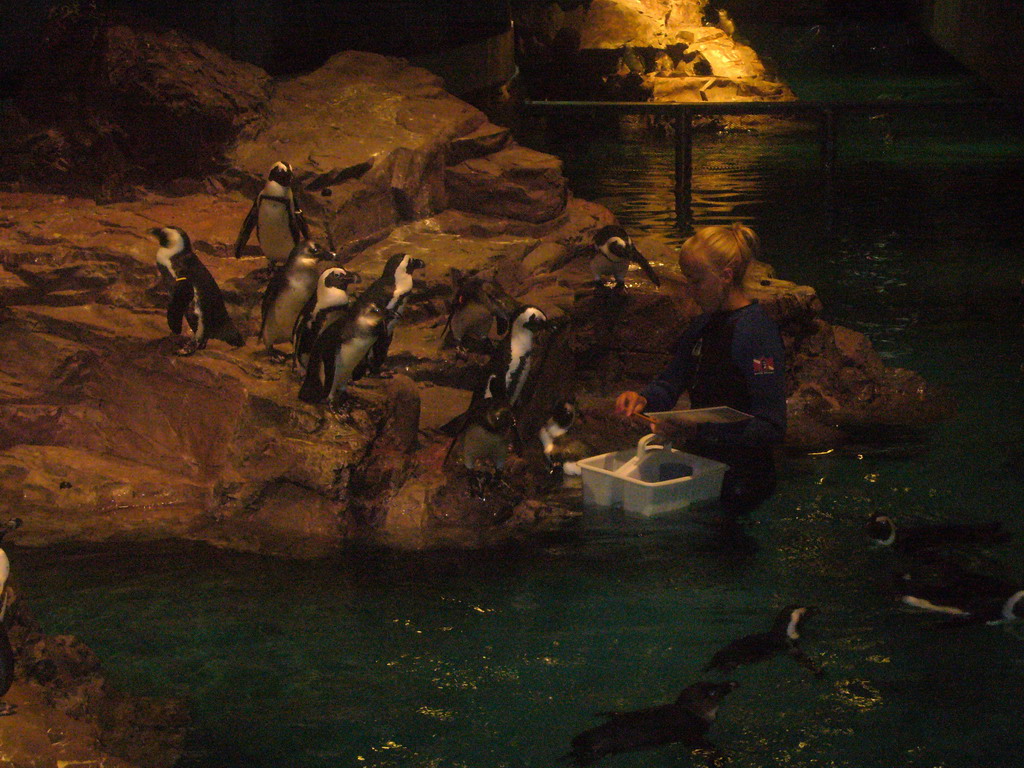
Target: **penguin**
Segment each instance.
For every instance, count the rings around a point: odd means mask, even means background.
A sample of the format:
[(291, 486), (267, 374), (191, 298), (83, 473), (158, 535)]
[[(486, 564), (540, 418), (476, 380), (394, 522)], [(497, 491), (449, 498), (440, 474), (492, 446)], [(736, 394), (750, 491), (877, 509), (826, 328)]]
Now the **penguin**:
[[(407, 299), (414, 285), (413, 271), (425, 268), (424, 260), (410, 256), (404, 253), (396, 253), (390, 257), (386, 263), (381, 276), (360, 295), (360, 301), (374, 302), (381, 309), (385, 316), (385, 321), (380, 326), (377, 338), (365, 361), (365, 368), (371, 375), (379, 375), (386, 360), (395, 327), (402, 314)], [(357, 379), (363, 372), (359, 371)]]
[(595, 288), (603, 287), (605, 276), (613, 276), (615, 281), (614, 290), (619, 293), (624, 290), (625, 280), (630, 262), (638, 264), (656, 287), (660, 287), (660, 279), (642, 253), (634, 246), (630, 237), (623, 227), (616, 225), (608, 225), (598, 230), (594, 237), (594, 247), (597, 252), (589, 264)]
[(914, 526), (897, 527), (894, 517), (879, 513), (874, 513), (869, 516), (866, 530), (873, 543), (878, 546), (891, 547), (902, 554), (913, 555), (959, 545), (991, 546), (1005, 543), (1012, 538), (1010, 533), (1002, 529), (1002, 524), (998, 521), (968, 524), (925, 524)]
[(607, 719), (605, 723), (581, 733), (572, 740), (570, 753), (562, 758), (579, 766), (587, 766), (605, 756), (624, 752), (651, 748), (674, 743), (682, 743), (691, 748), (714, 749), (713, 745), (704, 738), (716, 718), (718, 709), (725, 697), (739, 685), (733, 681), (717, 683), (703, 681), (692, 684), (681, 692), (674, 703), (655, 706), (632, 711), (601, 713)]
[(182, 320), (186, 318), (194, 337), (176, 352), (182, 355), (192, 355), (196, 350), (204, 349), (209, 338), (217, 338), (235, 347), (243, 347), (244, 341), (227, 312), (223, 296), (212, 275), (192, 250), (190, 239), (183, 229), (175, 227), (164, 227), (148, 230), (159, 242), (156, 258), (157, 265), (167, 284), (173, 286), (167, 311), (168, 326), (172, 333), (181, 334)]
[[(14, 680), (15, 657), (9, 639), (4, 621), (10, 598), (10, 592), (7, 586), (7, 582), (10, 572), (10, 565), (8, 557), (2, 548), (0, 548), (0, 717), (14, 714), (16, 710), (15, 705), (5, 703), (1, 700), (8, 692)], [(22, 521), (18, 518), (14, 518), (6, 523), (0, 530), (0, 544), (6, 534), (20, 527)]]
[(730, 37), (734, 37), (736, 29), (734, 22), (728, 13), (725, 9), (717, 9), (717, 20), (711, 25), (717, 27)]
[(296, 320), (305, 305), (315, 294), (318, 280), (317, 267), (319, 260), (331, 258), (335, 255), (324, 250), (311, 240), (303, 240), (292, 249), (283, 267), (275, 272), (268, 283), (263, 297), (260, 338), (268, 352), (273, 353), (275, 344), (291, 340)]
[(784, 608), (777, 616), (771, 629), (765, 632), (748, 635), (733, 641), (713, 655), (712, 660), (704, 667), (705, 671), (718, 670), (728, 673), (740, 666), (761, 662), (781, 653), (786, 653), (818, 677), (824, 674), (802, 651), (798, 644), (803, 623), (817, 611), (813, 606), (790, 605)]
[(318, 277), (316, 293), (309, 298), (296, 318), (292, 332), (293, 360), (300, 373), (304, 375), (312, 347), (321, 330), (341, 315), (341, 310), (350, 304), (352, 300), (347, 291), (348, 286), (359, 281), (359, 275), (340, 267), (330, 267)]
[[(498, 395), (479, 399), (471, 403), (461, 418), (462, 428), (451, 443), (444, 463), (448, 464), (448, 457), (454, 453), (470, 476), (470, 484), (477, 496), (483, 498), (488, 477), (478, 469), (477, 462), (481, 460), (489, 461), (494, 465), (491, 481), (499, 480), (508, 455), (508, 448), (515, 422), (511, 407), (506, 398)], [(491, 391), (496, 377), (492, 373), (485, 387), (486, 391)], [(452, 451), (456, 445), (458, 450)]]
[(441, 336), (443, 346), (455, 345), (457, 355), (464, 357), (469, 350), (487, 353), (494, 351), (490, 336), (491, 327), (496, 325), (498, 335), (503, 336), (507, 333), (511, 317), (519, 305), (496, 282), (484, 280), (476, 276), (463, 276), (457, 269), (451, 269), (455, 291)]
[(970, 572), (953, 563), (947, 563), (943, 574), (921, 577), (908, 573), (898, 574), (895, 580), (896, 590), (902, 604), (915, 609), (943, 614), (951, 617), (961, 624), (983, 623), (998, 624), (1024, 618), (1024, 590), (1022, 586), (988, 574)]
[(579, 476), (582, 472), (577, 462), (593, 454), (592, 450), (586, 444), (567, 435), (573, 427), (580, 414), (578, 407), (573, 400), (566, 400), (557, 404), (549, 418), (541, 428), (538, 434), (549, 469), (553, 473), (561, 473), (567, 476)]
[(255, 227), (262, 252), (273, 267), (284, 264), (295, 246), (310, 237), (308, 226), (297, 202), (293, 188), (294, 174), (290, 164), (278, 161), (270, 170), (264, 187), (256, 197), (242, 225), (234, 246), (234, 257), (239, 257)]
[(379, 337), (383, 326), (386, 322), (386, 315), (380, 306), (373, 301), (363, 301), (362, 296), (346, 311), (346, 316), (332, 323), (321, 332), (311, 349), (306, 373), (299, 394), (299, 399), (309, 403), (318, 403), (327, 400), (331, 408), (336, 408), (349, 383), (358, 378), (358, 370), (364, 365), (364, 360)]

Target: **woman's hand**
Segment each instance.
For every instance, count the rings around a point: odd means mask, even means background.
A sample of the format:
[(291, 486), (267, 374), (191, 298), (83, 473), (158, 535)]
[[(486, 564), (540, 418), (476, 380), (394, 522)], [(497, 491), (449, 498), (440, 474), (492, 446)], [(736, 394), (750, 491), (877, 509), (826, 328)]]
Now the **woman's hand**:
[(628, 418), (635, 414), (643, 411), (647, 404), (647, 399), (635, 391), (627, 391), (620, 394), (615, 402), (615, 414), (624, 418)]

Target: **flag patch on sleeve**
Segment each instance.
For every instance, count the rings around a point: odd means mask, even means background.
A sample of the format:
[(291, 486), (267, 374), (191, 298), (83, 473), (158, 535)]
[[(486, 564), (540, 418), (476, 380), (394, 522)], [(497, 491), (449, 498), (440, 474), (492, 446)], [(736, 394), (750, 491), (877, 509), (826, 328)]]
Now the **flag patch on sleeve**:
[(773, 357), (763, 357), (753, 359), (753, 373), (756, 375), (767, 374), (771, 374), (775, 372), (775, 365)]

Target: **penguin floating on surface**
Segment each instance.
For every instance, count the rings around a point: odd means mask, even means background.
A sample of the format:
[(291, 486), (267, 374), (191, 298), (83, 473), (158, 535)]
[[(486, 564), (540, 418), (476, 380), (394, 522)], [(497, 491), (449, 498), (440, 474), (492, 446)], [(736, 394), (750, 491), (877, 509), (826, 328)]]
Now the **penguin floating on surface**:
[(293, 359), (300, 373), (304, 375), (312, 348), (318, 335), (328, 324), (342, 316), (342, 310), (353, 301), (347, 291), (348, 286), (359, 281), (359, 275), (340, 267), (330, 267), (319, 276), (315, 294), (309, 298), (296, 318), (292, 333)]
[(651, 748), (680, 742), (693, 749), (715, 749), (705, 737), (716, 718), (718, 709), (724, 698), (739, 685), (734, 681), (721, 683), (697, 682), (683, 690), (674, 703), (631, 711), (601, 713), (608, 720), (603, 724), (579, 734), (572, 740), (570, 753), (562, 758), (579, 766), (587, 766), (608, 755), (624, 752)]
[(567, 476), (579, 476), (582, 472), (577, 462), (593, 454), (589, 446), (567, 434), (571, 431), (580, 416), (579, 408), (573, 400), (567, 400), (558, 403), (546, 423), (540, 429), (538, 435), (543, 447), (544, 456), (552, 473), (560, 472)]
[(255, 227), (261, 250), (272, 266), (284, 265), (295, 246), (310, 237), (308, 226), (297, 202), (293, 188), (294, 174), (290, 164), (278, 161), (270, 170), (264, 187), (256, 197), (250, 210), (244, 220), (234, 246), (234, 256), (239, 258)]
[(897, 593), (902, 603), (912, 608), (947, 615), (964, 624), (977, 623), (998, 624), (1024, 618), (1024, 588), (1019, 584), (1015, 584), (994, 576), (966, 571), (959, 566), (949, 563), (942, 575), (921, 578), (908, 573), (898, 575), (895, 580)]
[(395, 327), (402, 314), (408, 297), (414, 286), (413, 271), (425, 268), (425, 261), (402, 253), (396, 253), (390, 257), (386, 263), (381, 276), (361, 294), (359, 300), (375, 303), (384, 312), (384, 321), (380, 326), (377, 339), (366, 357), (366, 370), (372, 375), (379, 375), (387, 358)]
[(351, 382), (359, 378), (367, 356), (379, 337), (387, 316), (374, 301), (363, 301), (361, 296), (346, 312), (346, 316), (337, 320), (326, 327), (317, 338), (311, 350), (304, 379), (298, 397), (305, 402), (315, 404), (327, 400), (330, 408), (335, 409), (340, 405), (340, 399)]
[(998, 521), (983, 523), (957, 524), (925, 524), (913, 526), (897, 526), (894, 517), (874, 512), (869, 518), (866, 528), (867, 534), (875, 545), (892, 548), (901, 553), (911, 555), (963, 545), (992, 546), (1005, 543), (1012, 538), (1010, 533), (1004, 530)]
[[(0, 717), (14, 714), (16, 710), (15, 705), (3, 703), (2, 699), (8, 692), (13, 682), (14, 677), (15, 657), (7, 632), (4, 620), (10, 599), (10, 591), (7, 586), (7, 582), (10, 572), (10, 565), (8, 557), (2, 548), (0, 548)], [(14, 518), (6, 523), (0, 530), (0, 545), (6, 534), (20, 527), (22, 521), (18, 518)]]
[(227, 312), (223, 296), (212, 275), (193, 251), (189, 237), (182, 229), (175, 227), (152, 228), (149, 233), (156, 237), (160, 245), (156, 254), (157, 265), (170, 289), (170, 299), (167, 311), (168, 326), (172, 333), (181, 334), (184, 318), (195, 335), (176, 352), (181, 355), (189, 355), (205, 347), (210, 338), (219, 339), (235, 347), (243, 347), (244, 341)]
[(648, 261), (634, 245), (626, 230), (618, 225), (608, 225), (598, 230), (594, 237), (594, 247), (597, 252), (589, 264), (595, 288), (603, 288), (605, 277), (610, 276), (614, 278), (615, 284), (612, 290), (618, 293), (624, 290), (626, 276), (631, 263), (638, 264), (656, 287), (660, 287), (660, 279)]
[(496, 282), (484, 280), (476, 276), (463, 276), (458, 270), (452, 269), (454, 292), (446, 322), (441, 335), (443, 345), (448, 346), (454, 343), (457, 354), (463, 357), (470, 351), (488, 353), (493, 351), (493, 344), (490, 338), (491, 327), (497, 323), (497, 334), (502, 337), (508, 332), (511, 317), (516, 313), (517, 303)]
[(273, 354), (275, 344), (291, 340), (298, 316), (316, 291), (318, 278), (318, 262), (322, 259), (332, 258), (334, 254), (324, 250), (311, 240), (304, 240), (292, 249), (283, 267), (275, 272), (269, 281), (263, 297), (260, 338), (268, 352)]
[(740, 666), (761, 662), (781, 653), (786, 653), (818, 677), (825, 673), (805, 655), (798, 645), (802, 626), (808, 618), (816, 613), (816, 609), (811, 606), (790, 605), (784, 608), (777, 616), (770, 630), (738, 638), (714, 654), (710, 662), (705, 666), (705, 671), (718, 670), (728, 673)]

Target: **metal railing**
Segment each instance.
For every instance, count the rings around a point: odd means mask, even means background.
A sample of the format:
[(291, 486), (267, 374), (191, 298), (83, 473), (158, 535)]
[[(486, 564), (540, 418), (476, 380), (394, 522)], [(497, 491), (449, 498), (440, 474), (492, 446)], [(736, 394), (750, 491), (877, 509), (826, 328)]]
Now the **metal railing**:
[(830, 193), (833, 187), (836, 166), (839, 117), (849, 113), (881, 113), (925, 110), (952, 113), (967, 110), (978, 110), (1012, 112), (1021, 117), (1021, 107), (1001, 99), (988, 98), (968, 100), (889, 100), (849, 101), (758, 101), (673, 103), (663, 102), (539, 101), (525, 101), (521, 106), (525, 114), (557, 114), (561, 113), (655, 115), (673, 119), (675, 160), (674, 164), (676, 221), (682, 228), (691, 221), (692, 183), (693, 174), (692, 161), (693, 117), (700, 115), (770, 115), (792, 117), (814, 118), (818, 121), (821, 165)]

